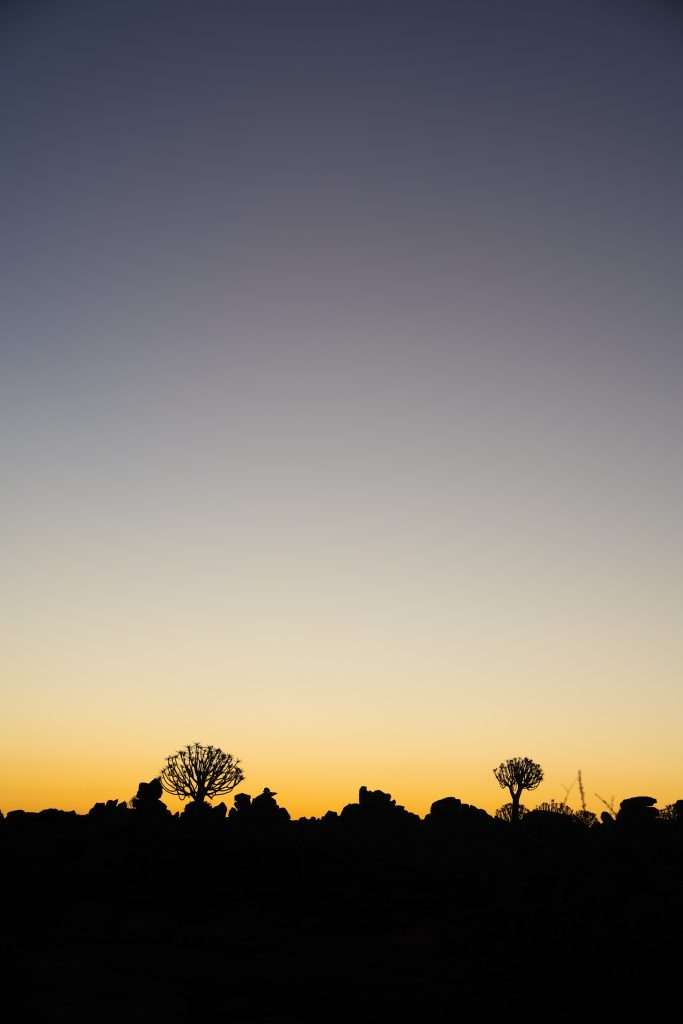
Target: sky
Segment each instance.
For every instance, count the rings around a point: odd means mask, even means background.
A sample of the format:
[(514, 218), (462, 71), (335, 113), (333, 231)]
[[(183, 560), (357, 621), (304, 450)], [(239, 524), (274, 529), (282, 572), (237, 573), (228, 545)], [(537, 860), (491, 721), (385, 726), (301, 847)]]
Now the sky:
[(561, 797), (582, 769), (589, 808), (643, 792), (665, 804), (683, 795), (682, 699), (683, 403), (683, 61), (683, 12), (676, 2), (509, 0), (100, 2), (4, 3), (0, 19), (2, 245), (0, 249), (0, 384), (2, 487), (0, 808), (89, 808), (96, 800), (128, 798), (187, 742), (213, 743), (242, 760), (245, 793), (271, 786), (294, 815), (314, 815), (354, 800), (360, 785), (384, 789), (418, 814), (449, 793), (492, 811), (506, 800), (490, 770), (509, 756), (529, 756), (543, 764), (546, 780), (526, 803)]

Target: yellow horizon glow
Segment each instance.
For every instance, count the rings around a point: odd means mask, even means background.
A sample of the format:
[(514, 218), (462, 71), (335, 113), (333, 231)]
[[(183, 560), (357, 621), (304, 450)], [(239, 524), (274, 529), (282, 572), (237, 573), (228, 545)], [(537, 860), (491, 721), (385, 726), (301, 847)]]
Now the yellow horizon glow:
[[(672, 699), (670, 673), (682, 641), (666, 624), (630, 632), (628, 646), (613, 622), (567, 624), (547, 613), (533, 645), (531, 629), (497, 617), (497, 628), (485, 628), (464, 613), (458, 631), (448, 622), (399, 628), (391, 621), (362, 622), (349, 615), (343, 627), (327, 613), (311, 609), (304, 622), (266, 620), (260, 628), (243, 617), (227, 636), (224, 617), (188, 623), (148, 615), (143, 626), (127, 629), (128, 611), (114, 625), (85, 609), (75, 622), (56, 613), (44, 626), (40, 647), (9, 649), (6, 659), (19, 697), (1, 723), (0, 810), (58, 807), (85, 812), (97, 801), (132, 798), (139, 783), (158, 775), (166, 756), (191, 742), (211, 743), (240, 758), (247, 778), (239, 790), (255, 795), (268, 785), (294, 817), (318, 815), (356, 801), (359, 785), (385, 790), (409, 810), (424, 816), (433, 801), (450, 794), (492, 812), (507, 800), (491, 770), (510, 756), (529, 756), (543, 765), (546, 781), (524, 801), (530, 808), (545, 799), (560, 799), (582, 768), (589, 808), (603, 810), (595, 792), (608, 799), (644, 794), (656, 797), (660, 807), (683, 796), (678, 716), (661, 710)], [(619, 681), (619, 693), (604, 686), (606, 677)], [(569, 802), (578, 807), (576, 787)]]
[[(286, 807), (293, 817), (319, 817), (328, 810), (340, 811), (345, 804), (356, 802), (360, 785), (390, 792), (397, 803), (424, 817), (433, 801), (451, 795), (492, 813), (510, 798), (496, 783), (491, 769), (509, 756), (536, 756), (544, 768), (545, 779), (537, 790), (524, 794), (522, 803), (530, 809), (546, 799), (563, 800), (567, 787), (571, 786), (568, 803), (576, 810), (581, 806), (575, 770), (565, 759), (552, 758), (550, 749), (541, 753), (527, 748), (507, 750), (496, 760), (480, 758), (476, 775), (461, 762), (449, 760), (446, 752), (436, 750), (431, 760), (423, 758), (416, 776), (399, 757), (360, 757), (353, 769), (332, 754), (325, 759), (318, 750), (299, 752), (298, 762), (293, 765), (296, 748), (279, 751), (280, 756), (289, 755), (289, 768), (274, 753), (264, 754), (258, 767), (251, 768), (252, 757), (242, 760), (247, 777), (232, 793), (211, 802), (225, 801), (230, 808), (235, 794), (243, 792), (256, 796), (266, 785), (277, 792), (279, 805)], [(76, 749), (68, 756), (62, 755), (57, 764), (38, 765), (36, 751), (26, 753), (23, 760), (6, 752), (1, 760), (0, 810), (4, 813), (16, 809), (36, 811), (50, 807), (86, 813), (94, 803), (111, 799), (129, 801), (135, 794), (139, 781), (148, 781), (160, 772), (162, 758), (155, 759), (141, 748), (135, 769), (113, 751), (104, 757)], [(648, 794), (656, 798), (660, 809), (683, 795), (674, 766), (667, 771), (641, 773), (624, 759), (623, 763), (599, 768), (586, 762), (582, 770), (588, 808), (599, 814), (604, 808), (595, 793), (616, 804), (628, 796)], [(163, 799), (172, 811), (182, 810), (183, 803), (165, 793)]]

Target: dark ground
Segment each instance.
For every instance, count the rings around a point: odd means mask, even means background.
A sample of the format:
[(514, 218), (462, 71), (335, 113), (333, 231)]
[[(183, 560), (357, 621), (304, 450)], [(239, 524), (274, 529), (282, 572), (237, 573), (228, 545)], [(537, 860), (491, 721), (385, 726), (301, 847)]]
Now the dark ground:
[(665, 999), (673, 999), (674, 1019), (679, 1014), (683, 896), (683, 829), (678, 821), (644, 816), (589, 827), (559, 815), (530, 815), (514, 827), (460, 804), (422, 821), (394, 806), (365, 804), (337, 817), (291, 822), (284, 817), (225, 817), (218, 813), (180, 817), (111, 807), (86, 817), (52, 811), (36, 815), (12, 814), (0, 822), (0, 852), (4, 889), (0, 936), (5, 979), (1, 990), (5, 1007), (15, 1002), (23, 1020), (174, 1021), (287, 1022), (329, 1020), (374, 1021), (486, 1019), (503, 1011), (541, 1020), (660, 1018)]

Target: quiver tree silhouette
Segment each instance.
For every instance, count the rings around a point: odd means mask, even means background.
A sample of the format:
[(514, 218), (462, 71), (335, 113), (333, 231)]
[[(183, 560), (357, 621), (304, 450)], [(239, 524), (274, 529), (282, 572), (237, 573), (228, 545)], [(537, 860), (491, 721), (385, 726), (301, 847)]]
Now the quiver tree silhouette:
[[(513, 819), (513, 805), (508, 802), (497, 809), (495, 813), (495, 818), (506, 823), (511, 823)], [(517, 811), (518, 820), (524, 817), (528, 813), (528, 808), (521, 804), (518, 804)]]
[(524, 790), (533, 790), (537, 788), (543, 779), (543, 771), (540, 765), (528, 758), (515, 757), (501, 763), (498, 767), (493, 769), (494, 776), (502, 789), (508, 789), (511, 797), (510, 812), (510, 821), (514, 824), (519, 820), (520, 814), (519, 810), (521, 795)]
[(219, 748), (195, 743), (168, 757), (160, 776), (163, 790), (183, 801), (188, 798), (194, 803), (200, 805), (216, 796), (229, 793), (244, 780), (244, 775), (239, 765), (240, 761)]

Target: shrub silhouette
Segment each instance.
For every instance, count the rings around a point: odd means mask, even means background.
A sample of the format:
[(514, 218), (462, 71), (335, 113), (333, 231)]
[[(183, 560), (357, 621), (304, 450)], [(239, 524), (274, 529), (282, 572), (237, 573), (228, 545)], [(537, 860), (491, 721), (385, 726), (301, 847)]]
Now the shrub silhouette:
[(541, 802), (534, 810), (538, 812), (554, 814), (565, 816), (575, 816), (573, 811), (565, 802), (552, 800)]
[(660, 818), (665, 821), (679, 827), (683, 826), (683, 800), (679, 800), (665, 806), (660, 812)]
[(498, 767), (493, 769), (493, 773), (501, 788), (508, 789), (511, 799), (510, 821), (514, 824), (520, 819), (519, 808), (522, 791), (536, 789), (543, 779), (543, 771), (540, 765), (528, 758), (515, 757), (501, 763)]
[[(513, 822), (513, 805), (509, 802), (496, 809), (495, 818), (502, 821), (509, 823)], [(529, 812), (527, 808), (523, 805), (519, 804), (517, 808), (517, 818), (520, 819)]]
[(590, 828), (597, 823), (597, 817), (595, 813), (585, 809), (581, 809), (575, 812), (574, 816), (577, 822), (586, 828)]
[(239, 760), (219, 748), (195, 743), (168, 757), (160, 776), (161, 783), (163, 790), (181, 800), (189, 799), (196, 804), (202, 804), (216, 796), (227, 794), (243, 781), (244, 775), (239, 765)]

